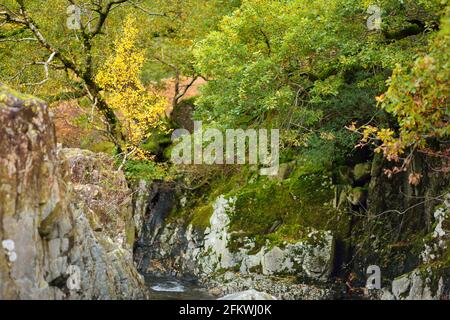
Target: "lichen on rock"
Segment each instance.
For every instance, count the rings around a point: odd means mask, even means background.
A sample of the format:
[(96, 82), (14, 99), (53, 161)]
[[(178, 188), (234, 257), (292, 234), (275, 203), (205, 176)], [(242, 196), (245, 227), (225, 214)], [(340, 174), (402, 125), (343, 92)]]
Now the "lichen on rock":
[[(105, 183), (111, 179), (102, 179), (102, 175), (111, 169), (102, 170), (102, 165), (112, 163), (105, 155), (99, 155), (79, 150), (65, 150), (58, 153), (54, 126), (47, 107), (43, 102), (28, 96), (21, 95), (0, 84), (0, 150), (5, 150), (0, 155), (0, 238), (2, 245), (0, 256), (0, 299), (112, 299), (145, 298), (147, 293), (143, 280), (134, 267), (130, 242), (125, 240), (126, 228), (132, 221), (131, 205), (123, 204), (130, 195), (122, 172), (112, 172), (116, 178), (113, 186)], [(98, 199), (110, 202), (111, 209), (98, 204)], [(94, 228), (90, 217), (96, 217), (101, 228)], [(117, 202), (111, 202), (110, 194), (121, 195)], [(81, 180), (79, 174), (90, 175), (89, 179)], [(115, 215), (107, 215), (110, 209)], [(122, 187), (122, 194), (116, 192)]]

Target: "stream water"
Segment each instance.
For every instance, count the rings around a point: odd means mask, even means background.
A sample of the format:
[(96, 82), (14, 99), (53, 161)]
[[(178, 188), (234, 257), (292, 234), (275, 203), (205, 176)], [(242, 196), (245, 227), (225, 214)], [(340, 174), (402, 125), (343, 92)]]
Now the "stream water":
[(195, 280), (171, 277), (156, 277), (152, 275), (145, 275), (145, 280), (150, 292), (150, 299), (155, 300), (211, 300), (215, 298), (208, 294), (207, 290), (199, 285)]

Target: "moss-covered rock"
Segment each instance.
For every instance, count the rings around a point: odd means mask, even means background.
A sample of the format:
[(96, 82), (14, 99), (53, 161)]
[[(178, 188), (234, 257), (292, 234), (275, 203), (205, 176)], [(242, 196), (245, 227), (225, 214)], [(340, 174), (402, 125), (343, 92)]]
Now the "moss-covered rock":
[(366, 201), (368, 192), (367, 188), (361, 187), (356, 187), (351, 189), (350, 189), (347, 196), (347, 199), (352, 205), (357, 206), (365, 206)]
[(370, 181), (371, 174), (371, 170), (372, 166), (370, 162), (366, 163), (364, 163), (356, 164), (353, 170), (353, 174), (354, 180), (357, 185), (363, 185)]

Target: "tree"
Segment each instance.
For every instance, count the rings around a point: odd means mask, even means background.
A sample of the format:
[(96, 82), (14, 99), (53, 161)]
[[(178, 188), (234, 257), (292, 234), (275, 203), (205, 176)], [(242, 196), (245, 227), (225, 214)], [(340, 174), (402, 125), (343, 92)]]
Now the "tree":
[[(118, 24), (126, 8), (141, 12), (141, 16), (164, 16), (164, 14), (154, 13), (149, 10), (136, 9), (136, 5), (143, 1), (119, 0), (108, 0), (104, 1), (92, 0), (77, 1), (73, 0), (53, 0), (51, 6), (43, 6), (39, 3), (23, 0), (6, 0), (0, 6), (0, 27), (7, 32), (0, 31), (1, 44), (5, 46), (9, 45), (10, 51), (15, 49), (28, 53), (17, 55), (11, 60), (11, 65), (22, 64), (22, 68), (9, 80), (16, 80), (21, 77), (35, 79), (35, 74), (26, 74), (27, 68), (33, 66), (44, 66), (45, 72), (45, 78), (36, 82), (26, 82), (21, 84), (30, 87), (48, 85), (47, 91), (52, 92), (65, 93), (70, 92), (73, 97), (88, 95), (92, 103), (104, 119), (109, 138), (119, 147), (122, 143), (123, 137), (119, 122), (113, 110), (101, 95), (101, 88), (95, 79), (96, 72), (99, 62), (105, 58), (104, 48), (108, 47), (115, 30), (114, 26)], [(67, 10), (69, 6), (75, 6), (85, 13), (74, 30), (67, 28), (68, 19)], [(7, 63), (9, 57), (1, 57), (2, 63)], [(28, 63), (24, 58), (36, 59)], [(5, 72), (14, 68), (4, 67)], [(49, 86), (51, 82), (58, 90)], [(54, 72), (50, 77), (49, 70)]]
[(142, 151), (139, 147), (144, 140), (149, 137), (150, 129), (158, 126), (162, 124), (161, 119), (164, 115), (166, 104), (165, 99), (149, 92), (145, 89), (140, 79), (140, 76), (145, 57), (145, 50), (137, 48), (137, 38), (139, 30), (136, 25), (136, 19), (130, 16), (125, 20), (123, 35), (116, 40), (115, 48), (115, 52), (106, 62), (99, 72), (95, 79), (96, 83), (109, 94), (107, 100), (110, 107), (119, 115), (127, 144), (122, 149), (127, 150), (131, 149), (137, 151), (142, 155)]
[[(398, 162), (403, 161), (400, 167), (395, 167), (391, 173), (402, 171), (410, 164), (415, 152), (420, 152), (441, 158), (448, 164), (441, 168), (448, 172), (450, 165), (450, 147), (448, 140), (450, 133), (450, 88), (450, 7), (447, 7), (441, 21), (439, 32), (430, 39), (428, 52), (422, 54), (411, 63), (405, 64), (397, 64), (389, 81), (389, 87), (385, 93), (377, 98), (379, 107), (395, 117), (398, 128), (379, 128), (368, 124), (360, 129), (363, 135), (362, 144), (371, 141), (377, 145), (376, 152), (382, 152), (387, 159)], [(414, 183), (418, 183), (418, 178), (413, 174), (409, 180)]]
[(193, 55), (193, 49), (208, 33), (216, 29), (222, 17), (230, 13), (241, 4), (239, 0), (230, 0), (226, 1), (218, 0), (203, 1), (199, 0), (153, 0), (153, 5), (169, 15), (170, 19), (152, 19), (148, 25), (148, 37), (152, 39), (148, 43), (148, 54), (149, 62), (143, 76), (153, 81), (166, 80), (170, 77), (174, 84), (174, 92), (171, 101), (172, 107), (175, 108), (193, 84), (201, 75), (195, 66), (195, 59)]
[(120, 27), (127, 14), (133, 14), (142, 28), (138, 42), (148, 47), (145, 63), (143, 67), (142, 78), (145, 85), (165, 78), (174, 77), (177, 89), (172, 100), (173, 104), (177, 104), (190, 86), (182, 87), (180, 79), (184, 76), (194, 79), (200, 75), (195, 71), (192, 50), (195, 43), (217, 24), (221, 17), (239, 4), (239, 0), (227, 1), (225, 5), (221, 0), (204, 1), (192, 0), (55, 0), (49, 5), (44, 6), (37, 1), (17, 0), (4, 0), (0, 6), (0, 78), (11, 85), (18, 86), (23, 91), (35, 94), (50, 102), (87, 96), (103, 118), (108, 137), (118, 146), (123, 144), (123, 131), (112, 107), (108, 105), (101, 93), (101, 88), (95, 79), (98, 69), (113, 50), (113, 39), (117, 38)]
[[(217, 31), (213, 32), (197, 46), (195, 53), (199, 72), (210, 80), (198, 101), (197, 117), (204, 119), (217, 126), (272, 126), (282, 129), (282, 142), (288, 147), (297, 147), (298, 152), (309, 153), (313, 159), (330, 163), (345, 160), (346, 156), (353, 152), (359, 137), (350, 133), (344, 128), (354, 121), (361, 125), (370, 121), (379, 125), (389, 126), (393, 118), (375, 107), (375, 98), (387, 90), (386, 81), (398, 64), (410, 63), (422, 51), (427, 40), (439, 27), (439, 16), (443, 5), (433, 1), (378, 1), (382, 15), (381, 30), (369, 30), (367, 26), (369, 1), (359, 2), (348, 0), (322, 0), (306, 2), (301, 0), (283, 1), (246, 0), (232, 15), (224, 18)], [(370, 157), (370, 150), (366, 149), (366, 157)]]

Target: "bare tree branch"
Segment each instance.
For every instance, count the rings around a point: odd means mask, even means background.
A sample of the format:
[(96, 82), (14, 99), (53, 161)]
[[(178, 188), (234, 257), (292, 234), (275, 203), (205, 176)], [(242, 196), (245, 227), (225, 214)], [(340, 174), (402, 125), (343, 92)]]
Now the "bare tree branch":
[(144, 8), (134, 1), (130, 1), (130, 4), (136, 8), (149, 15), (153, 16), (168, 17), (167, 13), (158, 13), (152, 12), (148, 9)]
[(37, 86), (42, 85), (48, 81), (50, 79), (49, 74), (49, 66), (51, 62), (52, 62), (56, 55), (56, 52), (53, 52), (50, 56), (47, 61), (43, 62), (38, 62), (34, 64), (45, 66), (44, 67), (45, 77), (42, 81), (35, 83), (26, 83), (23, 85), (28, 86)]
[[(175, 90), (174, 95), (172, 99), (172, 106), (174, 107), (178, 104), (180, 100), (187, 92), (192, 86), (195, 82), (200, 76), (195, 74), (193, 74), (190, 81), (186, 85), (182, 86), (181, 83), (181, 72), (179, 68), (175, 65), (165, 61), (162, 59), (154, 55), (154, 59), (163, 64), (174, 70), (175, 74)], [(184, 89), (180, 90), (181, 87), (184, 87)]]
[(35, 38), (28, 38), (14, 39), (10, 39), (6, 38), (8, 39), (0, 39), (0, 42), (22, 42), (33, 41), (37, 41), (37, 39)]
[(107, 18), (110, 12), (113, 8), (114, 7), (129, 1), (130, 0), (112, 0), (114, 1), (110, 1), (103, 7), (99, 2), (98, 7), (99, 8), (93, 11), (96, 11), (99, 15), (99, 19), (96, 25), (92, 31), (88, 33), (89, 37), (92, 38), (101, 33), (102, 29)]
[(184, 88), (185, 89), (176, 96), (177, 101), (183, 97), (195, 82), (199, 77), (200, 76), (193, 75), (189, 83), (188, 84), (183, 86)]
[(48, 42), (39, 29), (32, 19), (30, 18), (25, 6), (23, 0), (17, 0), (20, 8), (20, 12), (23, 18), (24, 24), (29, 28), (40, 43), (45, 48), (49, 51), (63, 63), (65, 67), (73, 71), (76, 75), (81, 76), (81, 72), (70, 59), (67, 58), (57, 49)]
[(0, 3), (0, 8), (4, 8), (2, 9), (4, 10), (0, 11), (0, 16), (3, 16), (6, 22), (19, 24), (26, 25), (25, 21), (17, 14), (6, 6), (7, 5), (1, 4)]

